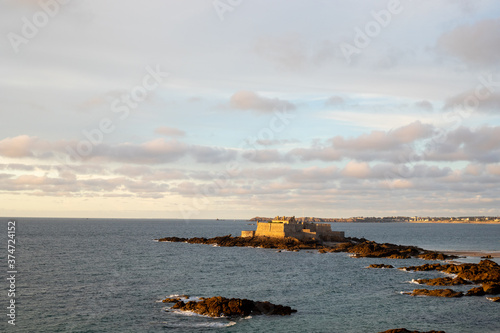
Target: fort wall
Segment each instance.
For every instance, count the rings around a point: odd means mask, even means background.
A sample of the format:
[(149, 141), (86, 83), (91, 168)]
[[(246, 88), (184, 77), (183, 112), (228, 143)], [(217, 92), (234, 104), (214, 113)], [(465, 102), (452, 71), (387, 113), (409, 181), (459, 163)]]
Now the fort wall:
[(258, 222), (256, 231), (242, 231), (241, 237), (255, 237), (253, 236), (280, 238), (291, 237), (296, 238), (302, 241), (308, 240), (331, 241), (345, 241), (345, 236), (344, 232), (332, 231), (330, 224), (324, 223), (320, 224), (312, 223), (280, 223)]

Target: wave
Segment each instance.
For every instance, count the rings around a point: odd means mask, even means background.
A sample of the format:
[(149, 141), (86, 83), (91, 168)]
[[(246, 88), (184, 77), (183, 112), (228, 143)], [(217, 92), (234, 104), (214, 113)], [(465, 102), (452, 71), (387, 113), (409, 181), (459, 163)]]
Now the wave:
[(417, 280), (413, 279), (411, 281), (407, 281), (407, 282), (412, 284), (416, 284), (420, 285), (421, 283), (420, 284)]

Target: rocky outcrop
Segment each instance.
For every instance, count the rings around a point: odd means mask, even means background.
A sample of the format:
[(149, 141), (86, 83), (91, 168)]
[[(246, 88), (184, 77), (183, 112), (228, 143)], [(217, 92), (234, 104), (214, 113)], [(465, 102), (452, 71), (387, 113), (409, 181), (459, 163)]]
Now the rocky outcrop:
[(451, 289), (437, 289), (433, 290), (423, 289), (415, 289), (410, 293), (405, 293), (414, 296), (425, 296), (446, 297), (460, 297), (464, 296), (462, 292), (457, 292)]
[(420, 266), (413, 266), (402, 268), (408, 271), (426, 271), (435, 270), (450, 274), (454, 274), (458, 277), (467, 280), (477, 283), (500, 283), (500, 266), (495, 262), (486, 259), (477, 264), (467, 263), (458, 265), (452, 264), (440, 265), (442, 264), (427, 264)]
[(445, 331), (434, 331), (436, 330), (428, 331), (424, 331), (426, 332), (420, 331), (415, 331), (417, 330), (411, 331), (405, 328), (399, 328), (397, 329), (392, 329), (382, 332), (378, 332), (381, 333), (445, 333)]
[(279, 305), (268, 302), (262, 302), (245, 299), (231, 298), (230, 299), (219, 296), (215, 297), (203, 298), (198, 301), (190, 301), (186, 303), (181, 300), (177, 301), (171, 308), (174, 309), (194, 312), (201, 315), (206, 315), (212, 317), (242, 317), (250, 315), (289, 315), (298, 311), (287, 306)]
[(380, 258), (403, 259), (425, 255), (429, 255), (429, 260), (454, 258), (454, 256), (449, 256), (434, 252), (430, 252), (414, 246), (408, 246), (385, 243), (381, 244), (361, 238), (346, 238), (348, 242), (339, 243), (334, 246), (324, 246), (319, 242), (314, 240), (300, 241), (298, 239), (290, 237), (284, 238), (258, 237), (233, 237), (228, 235), (224, 236), (211, 238), (189, 238), (167, 237), (156, 240), (160, 242), (184, 242), (194, 244), (208, 244), (226, 247), (257, 247), (279, 249), (293, 251), (307, 249), (317, 249), (320, 253), (335, 252), (342, 252), (353, 253), (355, 257), (369, 257)]
[(387, 269), (394, 268), (394, 266), (385, 264), (372, 264), (367, 267), (369, 268), (385, 268)]
[(425, 284), (431, 286), (444, 286), (463, 285), (470, 284), (472, 283), (459, 277), (454, 278), (448, 277), (443, 277), (445, 278), (425, 279), (419, 279), (415, 281), (419, 284)]
[[(473, 288), (468, 291), (464, 296), (479, 296), (500, 294), (500, 265), (490, 260), (484, 259), (477, 264), (467, 263), (458, 265), (452, 264), (440, 265), (442, 264), (427, 264), (420, 266), (413, 266), (402, 268), (409, 271), (426, 271), (435, 270), (450, 274), (454, 274), (457, 276), (453, 279), (448, 277), (435, 279), (421, 279), (416, 281), (419, 283), (425, 283), (431, 285), (447, 285), (469, 284), (471, 283), (482, 284), (482, 286)], [(443, 296), (446, 297), (461, 297), (459, 296)], [(452, 289), (443, 289), (447, 291)], [(418, 291), (421, 293), (426, 293), (422, 291)], [(428, 295), (432, 297), (437, 295)], [(430, 292), (436, 292), (435, 290)], [(450, 294), (449, 292), (443, 292)], [(418, 289), (422, 290), (426, 289)]]
[(464, 295), (467, 296), (484, 296), (485, 294), (485, 293), (482, 287), (476, 287), (471, 289)]
[(205, 244), (216, 245), (224, 247), (256, 247), (291, 250), (289, 251), (305, 249), (319, 249), (323, 247), (317, 242), (312, 240), (310, 241), (300, 241), (294, 238), (289, 237), (285, 238), (255, 237), (233, 237), (228, 235), (224, 236), (211, 238), (189, 238), (169, 237), (158, 239), (156, 240), (160, 242), (184, 242), (192, 244)]
[(378, 332), (381, 333), (445, 333), (445, 331), (434, 331), (436, 330), (428, 331), (424, 331), (426, 332), (420, 331), (415, 331), (417, 330), (411, 331), (405, 328), (399, 328), (397, 329), (392, 329), (382, 332)]
[(417, 256), (420, 258), (426, 260), (439, 260), (456, 259), (457, 257), (458, 256), (448, 255), (432, 251), (427, 251)]
[(164, 303), (174, 303), (180, 301), (182, 299), (189, 299), (189, 296), (187, 295), (180, 295), (173, 297), (169, 297), (161, 301)]
[(487, 299), (493, 302), (500, 302), (500, 297), (487, 297)]
[(496, 283), (483, 283), (482, 287), (485, 293), (485, 294), (494, 295), (500, 294), (500, 284)]

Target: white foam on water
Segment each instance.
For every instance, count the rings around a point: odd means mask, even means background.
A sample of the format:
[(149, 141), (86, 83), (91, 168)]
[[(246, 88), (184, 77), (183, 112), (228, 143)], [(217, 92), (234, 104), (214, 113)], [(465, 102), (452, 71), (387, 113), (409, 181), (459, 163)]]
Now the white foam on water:
[(411, 281), (407, 281), (408, 283), (420, 285), (421, 283), (420, 284), (417, 280), (413, 279)]

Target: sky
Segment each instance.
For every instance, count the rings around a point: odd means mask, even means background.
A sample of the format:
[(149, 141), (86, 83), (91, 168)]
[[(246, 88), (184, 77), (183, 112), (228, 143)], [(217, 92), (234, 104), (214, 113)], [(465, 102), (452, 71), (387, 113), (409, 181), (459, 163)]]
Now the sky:
[(245, 218), (276, 215), (330, 217), (373, 216), (499, 216), (500, 198), (500, 2), (492, 0), (353, 1), (253, 0), (132, 1), (128, 0), (1, 0), (0, 11), (0, 216), (22, 217), (183, 218)]

